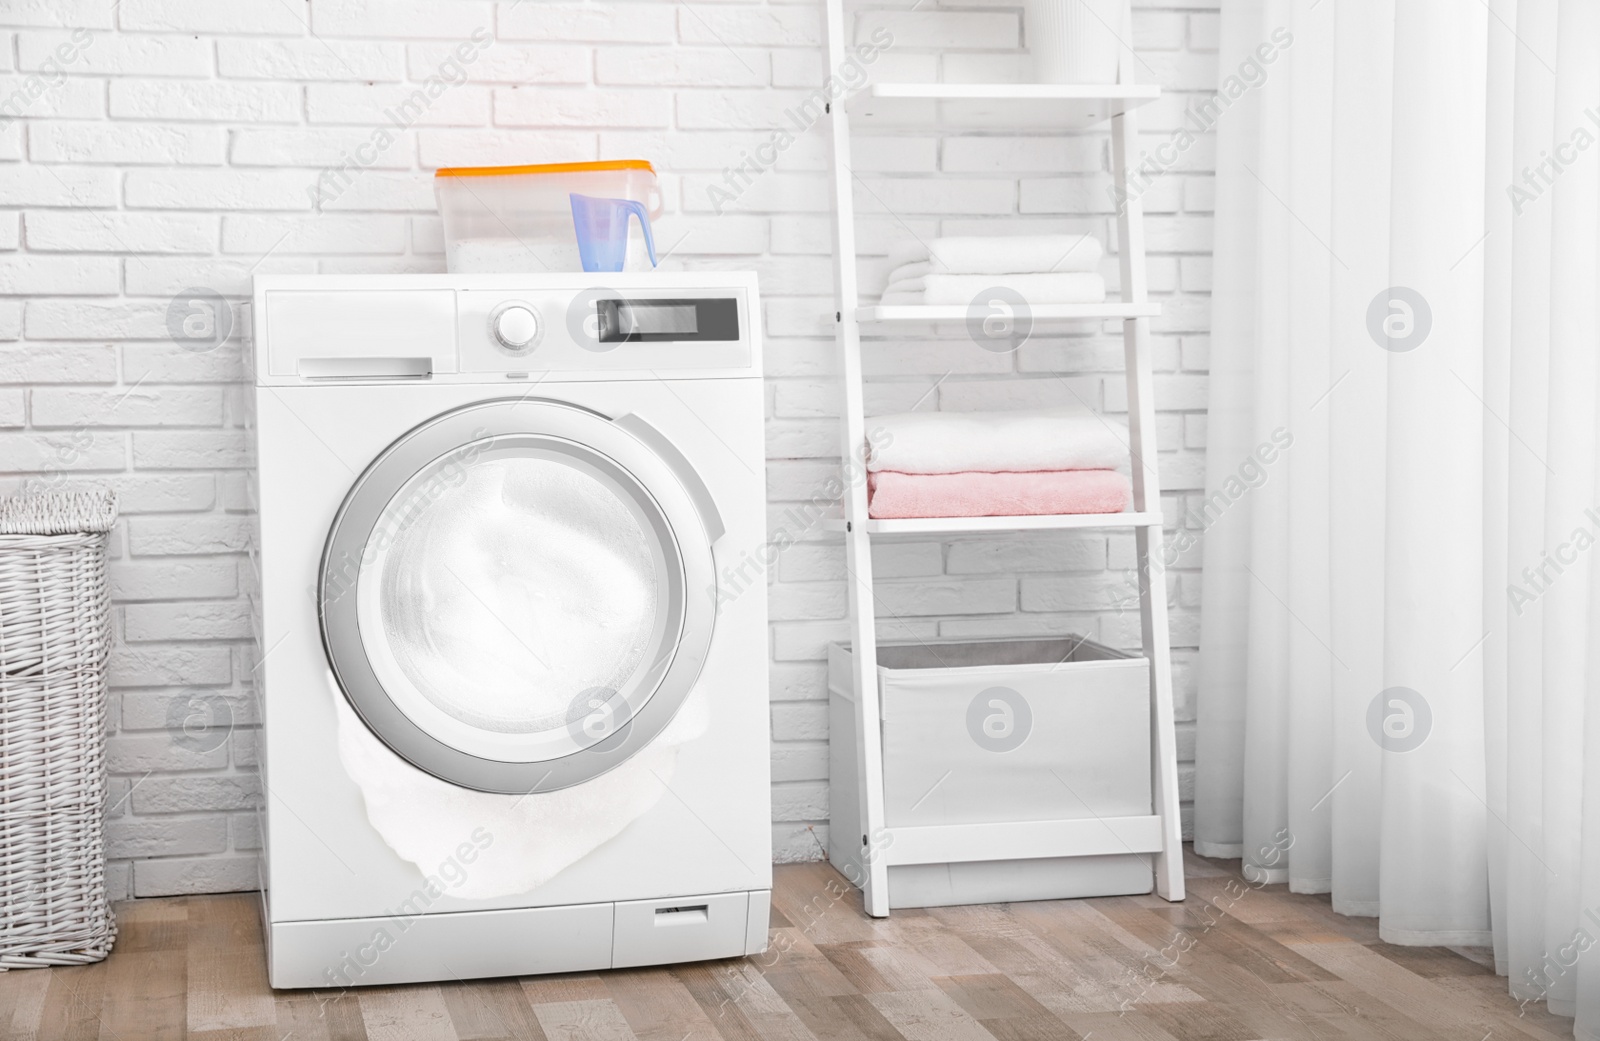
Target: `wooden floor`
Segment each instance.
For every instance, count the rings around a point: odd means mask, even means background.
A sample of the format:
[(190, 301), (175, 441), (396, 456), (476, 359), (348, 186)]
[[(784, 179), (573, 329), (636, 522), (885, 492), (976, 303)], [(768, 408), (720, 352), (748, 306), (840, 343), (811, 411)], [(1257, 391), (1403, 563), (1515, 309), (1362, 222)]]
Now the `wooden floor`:
[(955, 1041), (1078, 1038), (1100, 1041), (1242, 1041), (1267, 1038), (1438, 1041), (1570, 1038), (1570, 1023), (1530, 1005), (1524, 1016), (1488, 967), (1488, 951), (1395, 947), (1378, 942), (1374, 921), (1333, 915), (1327, 898), (1288, 894), (1284, 887), (1251, 888), (1225, 863), (1189, 858), (1190, 898), (1183, 906), (1141, 897), (902, 911), (878, 922), (862, 916), (858, 895), (824, 864), (778, 867), (770, 951), (756, 958), (663, 968), (454, 984), (275, 994), (267, 989), (255, 897), (236, 895), (139, 901), (120, 907), (120, 935), (112, 957), (95, 967), (0, 972), (0, 1037), (7, 1039), (194, 1039), (429, 1041), (512, 1038), (554, 1041), (656, 1041), (772, 1039)]

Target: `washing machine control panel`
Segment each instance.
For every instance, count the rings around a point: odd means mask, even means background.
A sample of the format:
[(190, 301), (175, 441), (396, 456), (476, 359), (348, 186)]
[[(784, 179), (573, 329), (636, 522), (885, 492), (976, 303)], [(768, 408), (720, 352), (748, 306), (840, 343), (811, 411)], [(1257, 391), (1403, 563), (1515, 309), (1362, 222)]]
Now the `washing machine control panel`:
[(503, 373), (510, 379), (539, 378), (553, 373), (634, 370), (662, 373), (672, 371), (741, 368), (751, 365), (748, 300), (742, 289), (663, 288), (659, 290), (623, 290), (595, 287), (574, 291), (516, 292), (470, 289), (457, 292), (459, 372), (464, 373)]
[(562, 379), (760, 376), (760, 323), (754, 276), (744, 273), (658, 274), (617, 274), (602, 286), (586, 275), (262, 276), (256, 280), (254, 345), (258, 377), (265, 382), (362, 381), (398, 379), (455, 382)]

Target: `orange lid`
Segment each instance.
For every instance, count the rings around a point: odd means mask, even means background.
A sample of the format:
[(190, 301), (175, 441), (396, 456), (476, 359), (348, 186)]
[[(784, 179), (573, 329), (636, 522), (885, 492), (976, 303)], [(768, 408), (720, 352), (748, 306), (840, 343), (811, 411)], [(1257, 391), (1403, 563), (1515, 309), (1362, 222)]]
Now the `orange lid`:
[(654, 175), (653, 165), (647, 160), (612, 160), (605, 161), (503, 166), (463, 167), (441, 168), (436, 171), (435, 177), (475, 177), (532, 174), (577, 173), (643, 169)]

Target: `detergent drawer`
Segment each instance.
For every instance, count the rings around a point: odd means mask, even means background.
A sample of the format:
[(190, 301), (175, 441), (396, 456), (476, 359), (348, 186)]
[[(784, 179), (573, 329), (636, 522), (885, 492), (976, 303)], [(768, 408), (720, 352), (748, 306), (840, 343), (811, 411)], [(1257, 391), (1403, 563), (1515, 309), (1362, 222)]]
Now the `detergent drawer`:
[(456, 294), (451, 288), (396, 290), (273, 290), (265, 294), (265, 312), (257, 317), (257, 334), (266, 346), (267, 371), (263, 375), (300, 377), (308, 380), (323, 379), (418, 378), (457, 371)]

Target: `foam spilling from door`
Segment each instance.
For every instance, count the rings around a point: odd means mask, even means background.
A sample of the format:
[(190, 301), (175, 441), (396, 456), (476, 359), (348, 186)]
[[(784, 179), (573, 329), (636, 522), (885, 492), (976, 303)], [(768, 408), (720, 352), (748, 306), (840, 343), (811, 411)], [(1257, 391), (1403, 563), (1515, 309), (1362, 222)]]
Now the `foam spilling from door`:
[(679, 746), (704, 734), (710, 724), (706, 693), (696, 688), (658, 739), (607, 773), (567, 789), (521, 795), (476, 792), (445, 782), (411, 765), (389, 749), (359, 720), (330, 672), (326, 678), (338, 717), (338, 747), (342, 766), (360, 790), (369, 822), (389, 847), (426, 877), (438, 864), (453, 857), (462, 835), (482, 826), (493, 838), (451, 894), (468, 899), (485, 899), (529, 892), (589, 855), (647, 813), (660, 801), (675, 772)]

